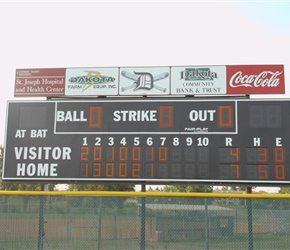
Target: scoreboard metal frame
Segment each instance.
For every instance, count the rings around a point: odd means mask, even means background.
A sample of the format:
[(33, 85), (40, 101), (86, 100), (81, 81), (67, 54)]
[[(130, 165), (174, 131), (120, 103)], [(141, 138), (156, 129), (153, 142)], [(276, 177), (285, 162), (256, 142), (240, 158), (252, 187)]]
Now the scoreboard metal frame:
[(220, 98), (214, 99), (198, 98), (136, 98), (132, 99), (112, 98), (101, 98), (94, 100), (52, 100), (44, 101), (8, 102), (7, 111), (4, 162), (2, 178), (6, 181), (90, 182), (95, 181), (101, 182), (168, 183), (184, 183), (237, 184), (281, 185), (290, 183), (289, 157), (290, 147), (290, 101), (278, 99), (242, 99)]

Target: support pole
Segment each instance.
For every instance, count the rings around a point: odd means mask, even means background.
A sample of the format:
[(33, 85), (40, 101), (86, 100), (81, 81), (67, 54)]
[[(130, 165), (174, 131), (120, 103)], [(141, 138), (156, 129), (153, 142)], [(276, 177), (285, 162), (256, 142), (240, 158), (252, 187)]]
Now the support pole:
[[(44, 229), (44, 212), (45, 200), (45, 196), (40, 196), (39, 199), (40, 203), (39, 208), (39, 218), (38, 235), (38, 250), (43, 250), (43, 246), (44, 234), (45, 234)], [(41, 184), (41, 191), (44, 191), (44, 184)]]
[(97, 240), (97, 249), (100, 250), (101, 245), (102, 225), (102, 201), (103, 199), (101, 195), (100, 200), (99, 209), (98, 224)]
[[(253, 250), (253, 235), (252, 218), (252, 201), (251, 199), (247, 199), (246, 202), (247, 209), (248, 225), (248, 248), (249, 250)], [(247, 194), (251, 194), (252, 192), (252, 187), (247, 187)]]
[(208, 205), (207, 198), (205, 198), (205, 240), (206, 248), (204, 249), (209, 250), (209, 223), (208, 218), (209, 220), (208, 209)]
[[(146, 208), (145, 204), (146, 202), (145, 197), (141, 197), (141, 228), (140, 245), (140, 250), (145, 250), (145, 214)], [(146, 192), (146, 184), (143, 184), (142, 182), (141, 188), (141, 192)]]

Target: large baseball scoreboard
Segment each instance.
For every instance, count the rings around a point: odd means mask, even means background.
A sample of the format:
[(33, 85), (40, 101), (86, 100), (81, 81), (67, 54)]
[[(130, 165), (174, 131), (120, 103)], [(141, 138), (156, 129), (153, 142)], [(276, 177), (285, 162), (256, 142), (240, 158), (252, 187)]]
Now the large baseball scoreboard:
[(77, 181), (98, 181), (148, 183), (180, 183), (184, 182), (217, 184), (222, 183), (272, 185), (290, 184), (290, 101), (278, 99), (236, 99), (226, 98), (222, 99), (172, 98), (100, 98), (96, 100), (60, 100), (13, 102), (8, 102), (3, 176), (3, 180), (50, 181), (64, 182)]

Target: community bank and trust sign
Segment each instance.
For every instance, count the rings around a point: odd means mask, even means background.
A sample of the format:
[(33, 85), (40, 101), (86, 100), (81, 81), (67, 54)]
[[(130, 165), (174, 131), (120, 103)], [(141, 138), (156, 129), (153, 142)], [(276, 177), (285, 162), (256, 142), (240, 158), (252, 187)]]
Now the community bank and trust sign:
[(285, 94), (284, 65), (232, 65), (228, 66), (189, 66), (145, 67), (122, 67), (72, 68), (40, 69), (16, 69), (16, 75), (14, 97), (44, 96), (51, 97), (74, 96), (155, 96), (175, 95), (188, 96), (238, 94), (242, 95), (257, 94)]
[(171, 72), (171, 94), (178, 95), (205, 95), (222, 94), (226, 94), (226, 66), (201, 66), (197, 67), (191, 66), (187, 66), (183, 67), (172, 67)]

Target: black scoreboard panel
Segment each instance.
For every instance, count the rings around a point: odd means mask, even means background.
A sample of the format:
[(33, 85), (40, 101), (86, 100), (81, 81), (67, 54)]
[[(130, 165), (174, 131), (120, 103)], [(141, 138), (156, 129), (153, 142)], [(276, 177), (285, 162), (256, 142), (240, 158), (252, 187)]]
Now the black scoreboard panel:
[(81, 181), (117, 181), (158, 183), (167, 182), (225, 183), (264, 184), (262, 185), (290, 184), (290, 104), (290, 100), (236, 99), (183, 99), (179, 98), (163, 99), (144, 98), (134, 99), (112, 99), (106, 98), (95, 100), (65, 100), (38, 102), (8, 102), (8, 110), (3, 175), (4, 180), (56, 181), (60, 182)]

